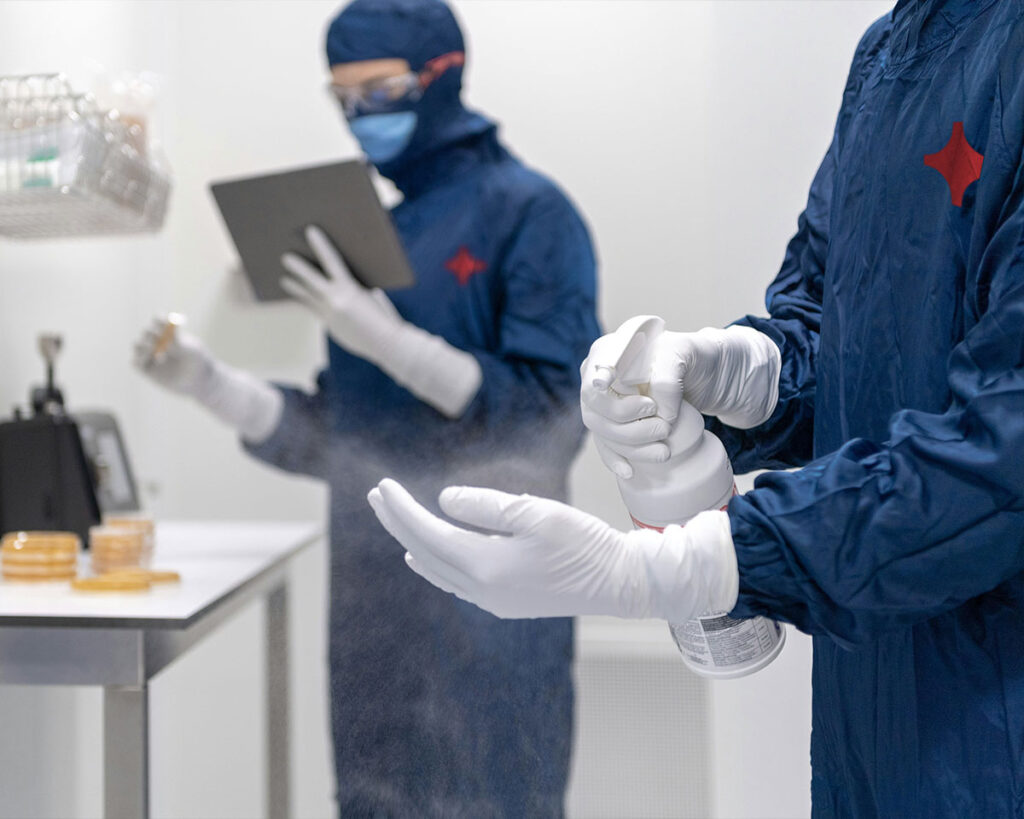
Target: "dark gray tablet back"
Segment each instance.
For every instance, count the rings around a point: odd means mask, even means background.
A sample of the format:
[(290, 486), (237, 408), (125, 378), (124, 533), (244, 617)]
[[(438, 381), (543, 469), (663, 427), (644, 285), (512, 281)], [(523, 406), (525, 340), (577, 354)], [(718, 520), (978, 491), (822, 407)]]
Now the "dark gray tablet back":
[(289, 298), (278, 284), (285, 271), (279, 259), (285, 252), (292, 251), (316, 262), (303, 236), (306, 225), (315, 224), (322, 228), (338, 248), (354, 276), (367, 287), (395, 289), (411, 286), (415, 278), (390, 217), (380, 202), (364, 163), (349, 161), (258, 176), (211, 183), (210, 187), (257, 299), (267, 301)]

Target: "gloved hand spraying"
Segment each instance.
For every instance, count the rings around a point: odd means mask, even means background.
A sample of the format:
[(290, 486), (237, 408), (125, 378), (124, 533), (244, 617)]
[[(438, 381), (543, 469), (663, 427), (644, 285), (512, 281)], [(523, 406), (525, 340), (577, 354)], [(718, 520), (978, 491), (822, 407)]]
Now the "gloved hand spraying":
[(352, 275), (328, 237), (318, 227), (310, 226), (306, 232), (307, 241), (321, 266), (322, 272), (297, 254), (284, 254), (282, 263), (290, 275), (281, 279), (281, 287), (320, 319), (333, 340), (348, 351), (376, 365), (399, 384), (449, 418), (460, 417), (478, 391), (482, 378), (480, 366), (475, 357), (403, 319), (382, 290), (364, 288)]
[(440, 494), (441, 509), (457, 522), (503, 534), (481, 534), (441, 520), (419, 505), (397, 482), (386, 478), (369, 495), (370, 504), (386, 529), (407, 549), (406, 563), (434, 585), (503, 618), (523, 618), (599, 614), (630, 618), (659, 618), (680, 623), (706, 611), (732, 610), (738, 596), (738, 574), (728, 517), (721, 511), (702, 512), (684, 527), (670, 525), (663, 533), (652, 530), (617, 531), (597, 518), (556, 501), (481, 488), (449, 487)]
[(671, 455), (665, 442), (684, 399), (703, 414), (717, 416), (724, 424), (743, 429), (760, 425), (772, 415), (778, 400), (781, 353), (770, 337), (749, 327), (732, 326), (724, 329), (706, 328), (694, 333), (664, 332), (656, 339), (652, 359), (649, 395), (620, 395), (606, 388), (624, 344), (615, 332), (596, 340), (581, 368), (581, 406), (583, 422), (595, 436), (595, 443), (606, 466), (622, 478), (632, 476), (631, 461), (665, 462)]
[(175, 326), (165, 318), (156, 318), (134, 347), (134, 363), (142, 372), (167, 389), (193, 398), (238, 432), (250, 443), (261, 443), (277, 428), (283, 409), (283, 397), (279, 390), (250, 374), (220, 362), (211, 355), (199, 339)]

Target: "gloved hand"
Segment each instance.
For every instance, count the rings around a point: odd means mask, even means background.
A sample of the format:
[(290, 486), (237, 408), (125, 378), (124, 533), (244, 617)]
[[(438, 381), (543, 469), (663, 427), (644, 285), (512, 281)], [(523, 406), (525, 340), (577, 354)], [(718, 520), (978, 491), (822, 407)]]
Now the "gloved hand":
[(174, 329), (169, 341), (162, 350), (158, 350), (159, 342), (167, 331), (167, 321), (157, 317), (134, 346), (134, 362), (137, 368), (163, 387), (196, 400), (237, 431), (250, 443), (261, 443), (276, 429), (283, 411), (283, 397), (278, 389), (245, 372), (231, 367), (214, 358), (199, 339), (179, 328)]
[(600, 614), (631, 618), (658, 618), (680, 623), (708, 611), (730, 611), (738, 596), (738, 573), (727, 513), (718, 511), (702, 512), (684, 527), (670, 526), (663, 533), (654, 530), (616, 531), (597, 518), (553, 500), (480, 488), (450, 487), (441, 492), (440, 506), (447, 515), (471, 526), (507, 534), (482, 534), (444, 522), (419, 505), (398, 483), (387, 478), (368, 494), (370, 504), (386, 529), (407, 549), (406, 561), (412, 569), (442, 589), (504, 618), (519, 618)]
[(742, 429), (758, 426), (771, 416), (778, 401), (781, 354), (776, 344), (765, 334), (749, 327), (733, 326), (724, 329), (706, 328), (693, 333), (663, 332), (655, 340), (647, 395), (621, 395), (608, 386), (607, 370), (614, 371), (615, 357), (622, 344), (613, 333), (596, 340), (581, 368), (581, 406), (583, 422), (593, 432), (599, 453), (608, 467), (625, 479), (632, 475), (631, 461), (661, 462), (671, 457), (666, 440), (684, 399), (705, 415), (717, 416), (724, 424)]
[(180, 328), (174, 328), (169, 342), (161, 352), (156, 352), (161, 339), (168, 330), (166, 319), (155, 318), (134, 346), (134, 363), (143, 372), (163, 387), (186, 396), (195, 397), (202, 393), (215, 367), (215, 361), (200, 340)]
[(317, 226), (308, 226), (305, 236), (322, 269), (322, 273), (300, 256), (291, 253), (283, 255), (282, 263), (290, 275), (281, 279), (281, 287), (320, 319), (333, 340), (348, 351), (376, 365), (399, 384), (450, 418), (459, 417), (476, 394), (482, 381), (482, 371), (475, 357), (403, 319), (385, 293), (378, 289), (367, 289), (355, 280), (329, 238)]
[(322, 268), (318, 270), (302, 257), (293, 253), (283, 255), (281, 261), (290, 275), (283, 277), (280, 282), (282, 289), (313, 312), (322, 322), (334, 341), (353, 354), (375, 363), (387, 357), (389, 348), (404, 322), (386, 295), (379, 288), (367, 289), (354, 278), (343, 260), (321, 229), (310, 225), (306, 231), (306, 238)]

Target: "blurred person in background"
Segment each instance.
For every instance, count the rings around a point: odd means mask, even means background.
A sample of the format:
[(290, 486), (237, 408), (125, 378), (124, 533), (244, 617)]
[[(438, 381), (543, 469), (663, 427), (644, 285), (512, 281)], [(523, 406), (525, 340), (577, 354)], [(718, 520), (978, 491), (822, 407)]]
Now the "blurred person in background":
[(385, 294), (356, 283), (327, 237), (313, 226), (306, 235), (320, 269), (296, 255), (285, 256), (282, 286), (324, 324), (329, 359), (312, 392), (266, 382), (215, 359), (197, 338), (181, 331), (167, 351), (154, 356), (159, 321), (140, 338), (135, 357), (143, 372), (165, 387), (195, 399), (237, 430), (250, 454), (281, 469), (326, 480), (331, 490), (329, 669), (338, 800), (342, 817), (561, 817), (569, 766), (573, 711), (571, 619), (504, 621), (423, 583), (404, 568), (401, 550), (377, 524), (364, 496), (386, 474), (435, 497), (443, 485), (460, 481), (565, 499), (570, 465), (585, 432), (578, 415), (579, 363), (600, 331), (595, 317), (595, 257), (587, 229), (571, 202), (549, 179), (525, 167), (500, 143), (494, 121), (463, 106), (460, 95), (466, 47), (451, 9), (438, 0), (354, 0), (331, 22), (325, 39), (331, 92), (370, 162), (399, 188), (404, 198), (391, 213), (418, 279), (414, 287)]

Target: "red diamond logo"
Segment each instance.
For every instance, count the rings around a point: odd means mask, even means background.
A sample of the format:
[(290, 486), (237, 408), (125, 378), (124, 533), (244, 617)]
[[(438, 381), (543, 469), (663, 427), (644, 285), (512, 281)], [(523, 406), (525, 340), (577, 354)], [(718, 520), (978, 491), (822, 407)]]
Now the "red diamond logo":
[(924, 164), (940, 172), (947, 181), (950, 191), (952, 204), (958, 207), (962, 206), (963, 195), (967, 187), (980, 177), (984, 157), (970, 146), (965, 136), (962, 122), (954, 122), (951, 138), (940, 152), (924, 155)]
[(456, 276), (460, 286), (465, 286), (472, 275), (485, 271), (487, 266), (484, 261), (473, 256), (466, 246), (462, 246), (454, 257), (445, 262), (445, 267)]

